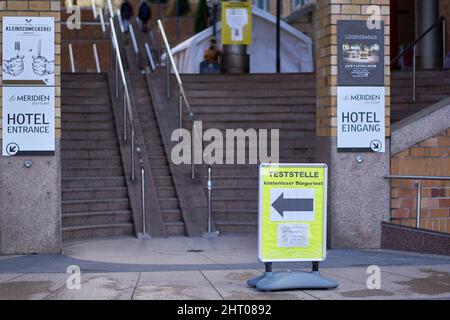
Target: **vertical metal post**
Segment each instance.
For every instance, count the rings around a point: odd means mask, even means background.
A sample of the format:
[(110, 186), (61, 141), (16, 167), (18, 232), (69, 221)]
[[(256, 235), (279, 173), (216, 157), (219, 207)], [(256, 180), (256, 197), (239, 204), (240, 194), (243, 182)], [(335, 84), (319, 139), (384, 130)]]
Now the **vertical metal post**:
[(96, 44), (94, 42), (93, 47), (94, 58), (95, 60), (97, 73), (101, 73), (101, 70), (99, 58)]
[(117, 100), (119, 96), (119, 74), (118, 57), (118, 52), (116, 48), (115, 55), (116, 56), (115, 63), (115, 96)]
[(69, 54), (71, 66), (71, 69), (72, 73), (75, 73), (75, 67), (73, 51), (72, 45), (70, 42), (68, 46), (69, 50)]
[(266, 262), (265, 265), (265, 273), (272, 273), (272, 262)]
[(446, 61), (446, 27), (446, 20), (444, 19), (442, 23), (443, 43), (443, 69), (445, 69), (447, 68)]
[(417, 190), (416, 209), (416, 228), (420, 228), (420, 224), (421, 206), (421, 182), (419, 181), (417, 182), (416, 183)]
[(141, 175), (141, 192), (142, 220), (142, 231), (144, 236), (147, 234), (146, 229), (146, 214), (145, 195), (145, 170), (142, 159), (141, 161), (140, 159)]
[(183, 125), (183, 101), (182, 90), (180, 86), (179, 91), (179, 130), (180, 128), (179, 135), (179, 140), (181, 140), (181, 132)]
[(136, 150), (135, 145), (135, 141), (134, 128), (132, 128), (131, 137), (131, 177), (132, 181), (135, 181), (135, 154)]
[(416, 61), (416, 45), (414, 45), (413, 50), (413, 100), (415, 103), (416, 99), (416, 70), (417, 66)]
[(281, 68), (280, 49), (280, 30), (281, 10), (281, 0), (277, 0), (277, 4), (276, 13), (277, 17), (276, 18), (276, 72), (279, 73), (281, 72)]
[(195, 155), (195, 126), (194, 117), (192, 113), (190, 114), (191, 120), (191, 178), (194, 179), (195, 179), (195, 161), (194, 163)]
[(313, 261), (312, 264), (312, 272), (319, 272), (319, 262), (315, 261)]
[(170, 53), (166, 52), (166, 84), (167, 98), (170, 98), (170, 65), (169, 54)]
[(125, 88), (124, 87), (124, 91), (123, 98), (124, 96), (123, 103), (123, 138), (126, 143), (127, 139), (127, 97), (125, 92)]
[(212, 227), (212, 217), (211, 198), (212, 189), (211, 170), (211, 166), (208, 166), (208, 179), (207, 183), (208, 195), (208, 221), (207, 232), (210, 233), (211, 233)]

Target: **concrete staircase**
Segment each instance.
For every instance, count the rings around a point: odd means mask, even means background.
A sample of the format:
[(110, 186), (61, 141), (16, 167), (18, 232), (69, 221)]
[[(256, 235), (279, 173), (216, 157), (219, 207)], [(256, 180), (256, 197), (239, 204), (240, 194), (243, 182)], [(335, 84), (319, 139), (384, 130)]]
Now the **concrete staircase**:
[(92, 237), (127, 235), (132, 235), (134, 232), (126, 181), (123, 171), (122, 163), (108, 90), (106, 74), (63, 74), (62, 79), (62, 161), (62, 224), (63, 240)]
[(154, 182), (156, 189), (164, 226), (168, 236), (176, 236), (185, 235), (185, 226), (182, 217), (180, 206), (167, 156), (163, 144), (159, 128), (150, 97), (145, 75), (137, 72), (130, 72), (130, 77), (133, 84), (133, 89), (138, 116), (143, 133)]
[(395, 123), (434, 104), (450, 96), (450, 70), (434, 70), (430, 71), (417, 71), (417, 89), (416, 102), (413, 102), (412, 95), (412, 72), (400, 71), (392, 71), (391, 76), (392, 87), (391, 88), (391, 100), (392, 104), (391, 111), (391, 122)]
[[(255, 75), (183, 75), (183, 79), (196, 120), (203, 120), (203, 130), (210, 128), (217, 128), (223, 132), (227, 129), (280, 129), (280, 162), (310, 163), (315, 161), (315, 74)], [(213, 165), (213, 216), (216, 226), (221, 232), (244, 233), (253, 233), (257, 231), (258, 202), (258, 165), (239, 165)], [(198, 173), (206, 180), (206, 168), (201, 168)]]

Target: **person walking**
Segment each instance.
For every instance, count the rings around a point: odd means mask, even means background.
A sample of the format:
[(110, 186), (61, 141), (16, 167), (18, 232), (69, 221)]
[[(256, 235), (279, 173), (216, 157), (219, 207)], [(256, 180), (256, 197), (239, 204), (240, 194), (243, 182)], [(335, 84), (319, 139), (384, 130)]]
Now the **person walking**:
[(124, 0), (124, 2), (122, 3), (120, 11), (124, 29), (124, 32), (127, 33), (129, 32), (129, 26), (131, 22), (130, 21), (133, 16), (133, 10), (132, 6), (129, 1), (130, 0)]
[(151, 9), (149, 5), (146, 0), (141, 0), (141, 5), (140, 3), (138, 17), (140, 21), (141, 26), (144, 33), (147, 33), (148, 30), (147, 25), (148, 22), (151, 18), (152, 12), (151, 14)]

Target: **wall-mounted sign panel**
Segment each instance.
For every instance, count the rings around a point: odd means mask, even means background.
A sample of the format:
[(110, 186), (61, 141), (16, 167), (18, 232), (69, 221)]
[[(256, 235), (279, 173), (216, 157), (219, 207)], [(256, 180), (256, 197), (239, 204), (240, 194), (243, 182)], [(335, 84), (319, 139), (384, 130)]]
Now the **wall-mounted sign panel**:
[(247, 45), (251, 44), (252, 23), (251, 4), (250, 2), (235, 2), (227, 1), (222, 3), (222, 31), (221, 36), (223, 45), (229, 45), (234, 44)]
[(260, 262), (303, 261), (323, 261), (326, 256), (326, 231), (327, 185), (327, 166), (323, 164), (261, 164), (259, 176), (259, 258)]
[(55, 23), (53, 17), (3, 17), (3, 48), (2, 77), (4, 85), (37, 85), (54, 86), (54, 81), (55, 65), (54, 61), (55, 49)]
[(337, 108), (337, 137), (338, 151), (343, 152), (385, 152), (385, 87), (338, 87)]
[(384, 23), (381, 22), (381, 29), (369, 29), (366, 21), (339, 20), (338, 23), (338, 86), (384, 86), (385, 67), (384, 64)]
[(3, 156), (40, 155), (53, 155), (55, 150), (55, 98), (54, 87), (30, 87), (25, 89), (20, 87), (3, 87), (3, 93), (2, 100), (3, 104), (2, 121), (2, 135), (3, 143), (2, 152)]

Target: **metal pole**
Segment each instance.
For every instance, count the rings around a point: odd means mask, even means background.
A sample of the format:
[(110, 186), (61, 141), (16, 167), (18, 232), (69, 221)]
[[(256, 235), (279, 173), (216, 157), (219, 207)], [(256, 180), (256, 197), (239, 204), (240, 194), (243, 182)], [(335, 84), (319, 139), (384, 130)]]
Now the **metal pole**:
[(272, 273), (272, 262), (266, 262), (265, 265), (265, 273)]
[(421, 183), (419, 180), (416, 184), (417, 189), (416, 214), (416, 228), (420, 228), (420, 224), (421, 206)]
[(208, 233), (211, 233), (212, 226), (211, 225), (212, 221), (211, 217), (212, 213), (211, 206), (211, 197), (212, 189), (211, 170), (211, 166), (208, 166), (208, 182), (207, 180), (208, 196)]
[(97, 73), (101, 73), (101, 69), (99, 59), (97, 48), (96, 44), (94, 42), (93, 47), (94, 57), (96, 65)]
[(124, 91), (123, 97), (124, 95), (123, 104), (123, 138), (126, 143), (127, 140), (127, 97)]
[(415, 103), (416, 99), (416, 45), (414, 45), (413, 50), (413, 100)]
[(115, 96), (117, 100), (119, 96), (119, 75), (118, 58), (118, 52), (116, 48), (115, 55), (116, 56), (115, 63), (115, 76), (116, 74), (115, 81)]
[(277, 15), (276, 20), (276, 72), (279, 73), (281, 72), (280, 50), (280, 23), (281, 17), (280, 19), (281, 13), (281, 1), (279, 0), (277, 0), (277, 4), (276, 15)]
[(75, 73), (75, 68), (74, 57), (73, 52), (72, 45), (70, 42), (68, 46), (69, 50), (69, 54), (71, 65), (71, 69), (72, 73)]
[(141, 174), (141, 196), (142, 216), (142, 223), (143, 227), (142, 228), (144, 237), (146, 234), (146, 214), (145, 195), (145, 170), (142, 159), (140, 160)]
[(312, 264), (312, 272), (319, 272), (319, 262), (315, 261), (313, 261)]
[(194, 144), (195, 136), (195, 128), (194, 117), (192, 113), (190, 114), (191, 120), (191, 178), (194, 179), (195, 179), (195, 165), (194, 161), (195, 153), (195, 142)]
[(135, 181), (135, 153), (136, 151), (135, 146), (135, 142), (134, 129), (132, 129), (131, 136), (131, 177), (132, 181)]
[(179, 130), (180, 128), (179, 135), (179, 140), (181, 140), (182, 134), (181, 136), (181, 132), (183, 125), (183, 109), (182, 111), (183, 103), (183, 99), (181, 90), (181, 86), (179, 89)]
[(170, 65), (169, 54), (170, 53), (166, 52), (166, 84), (167, 98), (170, 98)]
[(442, 23), (442, 25), (443, 31), (442, 29), (443, 37), (443, 69), (445, 69), (447, 68), (446, 63), (446, 20), (444, 19)]

